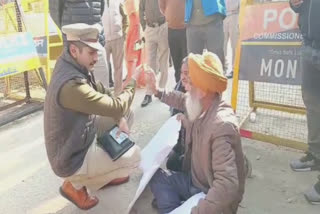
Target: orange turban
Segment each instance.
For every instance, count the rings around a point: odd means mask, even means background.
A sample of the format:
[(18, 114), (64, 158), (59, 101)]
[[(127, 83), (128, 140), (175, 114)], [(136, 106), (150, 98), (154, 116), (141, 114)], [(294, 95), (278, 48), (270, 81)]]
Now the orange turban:
[(204, 52), (203, 55), (194, 54), (190, 53), (188, 57), (189, 74), (193, 85), (198, 88), (205, 92), (217, 92), (221, 93), (226, 90), (227, 86), (227, 78), (223, 74), (223, 67), (221, 62), (217, 55), (210, 52)]

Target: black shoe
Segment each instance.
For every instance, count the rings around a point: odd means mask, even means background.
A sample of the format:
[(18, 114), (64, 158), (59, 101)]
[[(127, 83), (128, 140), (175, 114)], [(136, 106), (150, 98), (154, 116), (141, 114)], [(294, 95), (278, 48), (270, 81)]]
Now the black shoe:
[(229, 72), (231, 73), (226, 74), (226, 76), (228, 79), (232, 79), (233, 77), (233, 71)]
[(156, 199), (153, 199), (151, 204), (154, 209), (158, 209), (157, 203)]
[(307, 155), (298, 160), (295, 160), (290, 163), (290, 166), (293, 171), (300, 172), (305, 172), (309, 171), (320, 170), (320, 160), (316, 159), (312, 154), (308, 153), (307, 154)]
[(146, 106), (150, 103), (152, 102), (152, 96), (150, 95), (145, 95), (143, 102), (141, 103), (141, 107), (145, 107)]
[(318, 176), (318, 182), (309, 190), (304, 193), (304, 195), (307, 201), (312, 204), (316, 205), (320, 205), (320, 176)]

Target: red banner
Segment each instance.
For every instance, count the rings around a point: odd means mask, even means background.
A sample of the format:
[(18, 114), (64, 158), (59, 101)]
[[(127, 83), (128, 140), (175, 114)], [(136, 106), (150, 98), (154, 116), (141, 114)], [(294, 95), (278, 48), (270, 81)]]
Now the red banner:
[(303, 40), (297, 25), (298, 16), (290, 7), (289, 3), (269, 3), (267, 4), (263, 4), (248, 6), (246, 8), (241, 34), (241, 40), (244, 41), (292, 41), (294, 42)]

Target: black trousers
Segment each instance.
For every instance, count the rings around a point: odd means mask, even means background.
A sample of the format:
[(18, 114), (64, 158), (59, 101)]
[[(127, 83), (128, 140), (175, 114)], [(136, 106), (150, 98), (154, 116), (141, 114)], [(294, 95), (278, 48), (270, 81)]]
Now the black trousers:
[(174, 66), (175, 72), (175, 76), (176, 84), (180, 79), (181, 67), (182, 61), (187, 55), (187, 44), (186, 33), (186, 29), (174, 29), (168, 28), (168, 35), (169, 45), (170, 51)]
[(308, 151), (315, 157), (320, 160), (320, 83), (320, 50), (315, 49), (308, 46), (304, 46), (302, 53), (301, 61), (302, 71), (302, 95), (304, 103), (306, 107), (307, 116), (308, 136), (308, 143), (309, 147)]
[(166, 171), (159, 169), (158, 170), (153, 177), (150, 182), (151, 190), (157, 202), (158, 209), (160, 214), (165, 214), (169, 213), (181, 205), (185, 201), (187, 201), (191, 197), (196, 194), (202, 191), (196, 187), (192, 184), (191, 173), (178, 172)]

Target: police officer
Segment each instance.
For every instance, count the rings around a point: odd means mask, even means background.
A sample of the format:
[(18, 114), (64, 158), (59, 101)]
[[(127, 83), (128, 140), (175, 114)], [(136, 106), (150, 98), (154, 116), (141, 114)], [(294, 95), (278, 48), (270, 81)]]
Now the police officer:
[(68, 199), (81, 209), (90, 209), (98, 203), (98, 199), (89, 195), (87, 189), (96, 190), (106, 185), (116, 185), (128, 182), (130, 172), (139, 165), (140, 157), (140, 151), (137, 145), (133, 147), (117, 160), (113, 161), (97, 144), (97, 138), (117, 123), (121, 131), (129, 132), (129, 127), (132, 122), (132, 115), (130, 108), (135, 92), (135, 73), (132, 81), (119, 96), (115, 97), (104, 93), (107, 92), (103, 85), (95, 82), (93, 71), (98, 59), (98, 50), (104, 49), (99, 42), (99, 36), (102, 27), (98, 24), (92, 25), (80, 23), (63, 26), (62, 31), (66, 35), (67, 47), (57, 61), (47, 93), (44, 106), (44, 124), (45, 142), (48, 158), (54, 173), (58, 176), (63, 178), (64, 182), (60, 189), (61, 195)]

